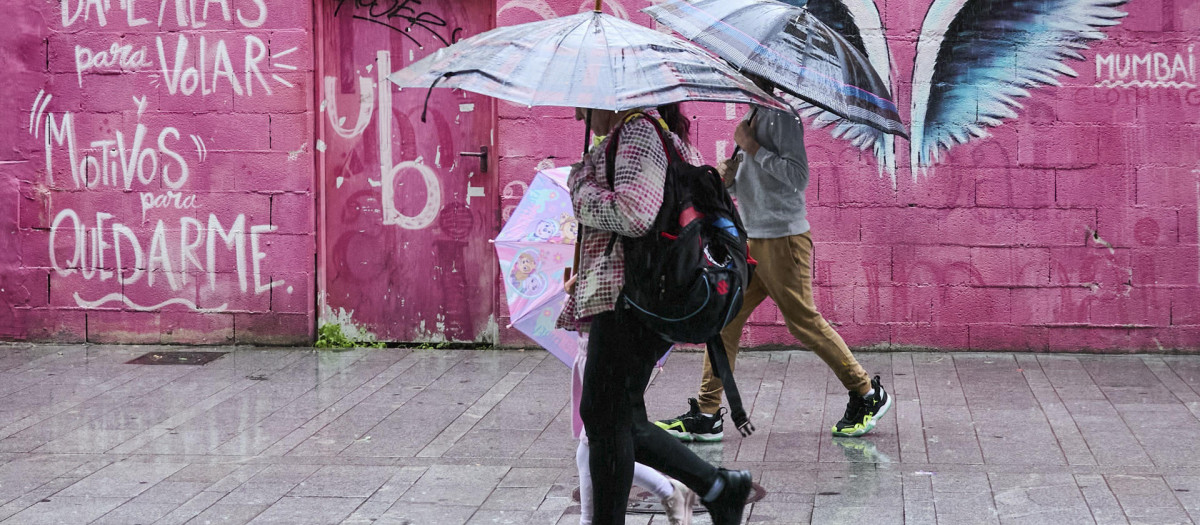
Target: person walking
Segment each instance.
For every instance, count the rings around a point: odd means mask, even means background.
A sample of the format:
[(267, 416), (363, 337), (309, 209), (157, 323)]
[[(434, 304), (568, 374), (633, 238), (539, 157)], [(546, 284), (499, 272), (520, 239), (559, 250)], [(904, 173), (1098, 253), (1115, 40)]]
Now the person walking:
[[(589, 332), (587, 357), (581, 390), (580, 413), (589, 443), (589, 464), (592, 481), (593, 523), (598, 525), (623, 524), (636, 461), (676, 479), (700, 496), (715, 525), (739, 525), (751, 486), (750, 472), (726, 470), (707, 463), (647, 418), (644, 395), (654, 365), (672, 346), (616, 304), (624, 279), (623, 247), (621, 242), (610, 243), (613, 234), (633, 238), (646, 234), (661, 208), (668, 160), (664, 143), (654, 125), (677, 131), (685, 120), (675, 104), (663, 108), (665, 116), (654, 110), (626, 111), (591, 110), (590, 122), (593, 133), (608, 136), (573, 167), (568, 180), (575, 215), (581, 226), (579, 258), (574, 288), (558, 321), (558, 327)], [(698, 160), (698, 155), (673, 131), (662, 132), (672, 146)], [(608, 145), (617, 140), (613, 157), (613, 183), (608, 183)], [(583, 120), (588, 110), (576, 109), (576, 119)], [(666, 116), (674, 125), (666, 125)]]
[[(590, 471), (590, 451), (587, 436), (583, 431), (579, 410), (583, 373), (586, 366), (587, 344), (588, 339), (587, 334), (581, 334), (578, 350), (572, 368), (571, 386), (572, 416), (572, 433), (579, 442), (575, 453), (580, 484), (580, 525), (593, 525), (593, 502), (592, 497), (593, 483)], [(678, 481), (667, 477), (655, 470), (635, 461), (633, 476), (633, 484), (646, 489), (660, 499), (668, 525), (690, 525), (696, 494)], [(569, 294), (574, 284), (573, 278), (565, 284)]]
[[(841, 337), (816, 309), (811, 285), (813, 243), (806, 211), (805, 191), (810, 179), (803, 135), (803, 124), (794, 114), (779, 110), (756, 108), (736, 128), (734, 139), (743, 152), (743, 160), (727, 159), (716, 167), (736, 200), (740, 216), (750, 238), (748, 244), (751, 257), (758, 262), (740, 310), (720, 334), (732, 369), (735, 362), (743, 326), (753, 311), (768, 297), (772, 298), (782, 313), (789, 332), (824, 361), (847, 389), (849, 399), (844, 416), (831, 428), (834, 436), (854, 437), (869, 433), (892, 406), (892, 398), (881, 385), (879, 376), (869, 378)], [(706, 353), (698, 398), (689, 398), (689, 411), (677, 417), (657, 422), (658, 426), (680, 440), (710, 442), (723, 440), (722, 386)], [(766, 91), (773, 92), (774, 86), (762, 77), (747, 75)]]

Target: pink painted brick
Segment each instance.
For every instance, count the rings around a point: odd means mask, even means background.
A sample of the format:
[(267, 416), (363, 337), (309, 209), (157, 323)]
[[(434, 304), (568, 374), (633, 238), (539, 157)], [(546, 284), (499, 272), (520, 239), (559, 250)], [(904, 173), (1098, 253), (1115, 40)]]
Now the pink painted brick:
[[(106, 280), (102, 280), (98, 270), (92, 279), (84, 279), (79, 272), (65, 277), (54, 273), (50, 273), (49, 290), (49, 306), (56, 308), (80, 308), (81, 306), (76, 299), (88, 302), (99, 301), (113, 294), (121, 294), (123, 287), (116, 281), (115, 273)], [(127, 306), (119, 300), (104, 303), (96, 307), (100, 309), (123, 309)]]
[[(1102, 88), (1098, 89), (1092, 86), (1063, 86), (1055, 89), (1061, 92), (1057, 101), (1056, 114), (1059, 121), (1070, 123), (1119, 123), (1123, 124), (1134, 122), (1137, 116), (1134, 107), (1122, 103), (1122, 90)], [(1094, 78), (1094, 67), (1077, 68), (1081, 73), (1083, 78)], [(1097, 53), (1097, 55), (1105, 55), (1108, 53)], [(1101, 138), (1101, 144), (1105, 144)]]
[(40, 185), (22, 184), (19, 193), (19, 198), (15, 200), (19, 215), (19, 227), (24, 228), (36, 228), (49, 229), (53, 216), (50, 212), (51, 191)]
[(1103, 207), (1098, 209), (1098, 235), (1105, 241), (1115, 246), (1123, 247), (1160, 246), (1170, 246), (1183, 243), (1180, 239), (1180, 211), (1155, 207)]
[(10, 307), (37, 308), (46, 308), (49, 304), (49, 271), (38, 269), (14, 269), (8, 271), (4, 277), (0, 279), (0, 304)]
[(948, 350), (969, 348), (969, 329), (966, 325), (946, 324), (900, 323), (891, 325), (891, 347), (898, 350), (915, 349), (935, 349)]
[(809, 206), (807, 210), (807, 218), (810, 224), (810, 233), (814, 241), (814, 245), (818, 247), (827, 242), (858, 242), (860, 238), (860, 208), (847, 207)]
[[(205, 164), (199, 161), (198, 152), (189, 135), (195, 135), (202, 140), (208, 158), (218, 155), (226, 155), (234, 151), (258, 151), (271, 149), (270, 116), (264, 114), (244, 113), (206, 113), (197, 115), (168, 113), (155, 113), (142, 116), (142, 123), (148, 127), (148, 137), (154, 136), (155, 142), (161, 130), (167, 127), (176, 127), (180, 135), (178, 139), (168, 137), (168, 145), (185, 157), (192, 169), (201, 173), (192, 173), (192, 177), (203, 177)], [(128, 138), (135, 129), (135, 125), (124, 125), (122, 131)]]
[(969, 248), (957, 246), (948, 246), (896, 245), (893, 250), (893, 282), (912, 285), (967, 285), (971, 284), (982, 285), (978, 272), (971, 264), (971, 254)]
[(1171, 323), (1171, 298), (1169, 289), (1150, 287), (1136, 287), (1127, 286), (1117, 289), (1116, 293), (1100, 294), (1089, 305), (1089, 321), (1095, 326), (1140, 326), (1149, 327), (1166, 326)]
[(1057, 287), (1053, 288), (1021, 288), (1012, 290), (1012, 323), (1018, 325), (1049, 325), (1084, 324), (1088, 322), (1088, 305), (1096, 294), (1092, 290), (1079, 287)]
[[(272, 73), (280, 73), (290, 71), (285, 67), (279, 67), (279, 64), (295, 67), (300, 71), (313, 71), (315, 56), (313, 46), (313, 32), (301, 26), (293, 26), (282, 30), (272, 31), (269, 36), (269, 40), (265, 39), (269, 47), (271, 57), (269, 69)], [(281, 53), (287, 53), (282, 56), (274, 58)], [(300, 11), (308, 11), (304, 9), (296, 9)], [(401, 67), (395, 67), (397, 71)], [(292, 48), (296, 50), (289, 52)]]
[(269, 116), (270, 128), (269, 136), (271, 149), (282, 151), (291, 151), (298, 150), (302, 144), (309, 144), (308, 149), (315, 152), (315, 143), (312, 119), (310, 115), (303, 113), (299, 114), (278, 114)]
[(1050, 285), (1090, 285), (1094, 284), (1104, 287), (1112, 287), (1128, 284), (1130, 279), (1131, 259), (1131, 251), (1127, 249), (1120, 249), (1110, 252), (1105, 246), (1094, 245), (1084, 248), (1063, 247), (1050, 249)]
[(259, 294), (255, 293), (252, 273), (247, 272), (247, 289), (243, 292), (240, 286), (239, 276), (235, 273), (218, 273), (215, 277), (215, 287), (205, 280), (197, 287), (198, 295), (197, 305), (201, 308), (232, 312), (270, 312), (271, 296), (270, 291)]
[(932, 306), (938, 291), (934, 286), (902, 286), (880, 285), (867, 287), (855, 287), (853, 299), (853, 321), (858, 324), (883, 323), (930, 323), (932, 319)]
[(751, 325), (770, 325), (783, 323), (782, 316), (777, 306), (769, 296), (755, 309), (748, 319), (746, 324)]
[(313, 339), (313, 328), (315, 320), (313, 316), (304, 314), (260, 313), (235, 313), (234, 318), (235, 338), (236, 344), (277, 345), (309, 345)]
[(1055, 198), (1058, 207), (1112, 207), (1127, 206), (1133, 203), (1136, 179), (1134, 169), (1118, 166), (1096, 166), (1082, 169), (1056, 169)]
[[(147, 308), (159, 306), (155, 309), (167, 312), (192, 312), (190, 306), (174, 301), (180, 298), (190, 304), (197, 304), (199, 300), (200, 289), (207, 286), (206, 276), (189, 273), (186, 282), (177, 268), (170, 274), (156, 267), (155, 271), (147, 271), (139, 281), (122, 287), (124, 294), (134, 303)], [(171, 279), (173, 275), (175, 287), (171, 286)]]
[(100, 344), (156, 344), (161, 342), (161, 313), (157, 312), (114, 311), (91, 310), (87, 314), (87, 323), (88, 342)]
[(1131, 347), (1131, 332), (1135, 329), (1108, 327), (1096, 327), (1057, 326), (1049, 328), (1049, 352), (1070, 352), (1075, 353), (1099, 350), (1114, 351), (1124, 353), (1139, 350)]
[(943, 235), (939, 240), (943, 243), (957, 243), (988, 246), (1003, 246), (1021, 242), (1018, 227), (1029, 211), (1025, 210), (1011, 210), (996, 208), (958, 208), (946, 211), (945, 217), (939, 226)]
[(1139, 347), (1154, 352), (1176, 352), (1193, 354), (1200, 350), (1200, 328), (1187, 326), (1188, 327), (1171, 327), (1149, 330), (1135, 330), (1130, 338)]
[(1195, 168), (1189, 167), (1151, 166), (1138, 166), (1136, 172), (1136, 192), (1138, 205), (1157, 207), (1195, 207), (1200, 200), (1200, 173), (1196, 173)]
[(291, 273), (279, 272), (268, 276), (264, 274), (264, 285), (270, 283), (266, 279), (284, 282), (270, 290), (270, 308), (271, 312), (314, 314), (316, 301), (314, 289), (315, 283), (315, 273)]
[(271, 225), (278, 228), (276, 232), (280, 234), (307, 234), (315, 231), (315, 197), (309, 194), (285, 193), (271, 196)]
[(1088, 237), (1088, 233), (1096, 229), (1095, 211), (1086, 210), (1034, 209), (1036, 210), (1010, 210), (1006, 217), (1012, 221), (1017, 233), (1006, 244), (1030, 246), (1078, 246), (1083, 244)]
[(194, 313), (164, 312), (160, 315), (160, 342), (168, 344), (219, 345), (234, 343), (233, 314), (214, 313), (199, 315)]
[(1021, 127), (1019, 136), (1018, 162), (1022, 166), (1062, 168), (1075, 168), (1091, 166), (1097, 163), (1097, 150), (1099, 146), (1099, 134), (1096, 126), (1059, 124), (1051, 125), (1029, 124)]
[(1027, 351), (1042, 352), (1047, 351), (1049, 344), (1049, 328), (1034, 326), (1020, 326), (972, 325), (968, 327), (969, 339), (969, 346), (972, 350), (991, 351)]
[[(816, 285), (813, 290), (814, 300), (817, 309), (825, 319), (834, 324), (849, 323), (855, 315), (853, 309), (854, 305), (853, 300), (854, 288), (850, 286), (824, 286)], [(781, 313), (777, 318), (780, 323), (785, 322)]]
[(896, 191), (892, 186), (888, 175), (880, 177), (876, 169), (858, 158), (847, 162), (825, 167), (810, 167), (810, 182), (807, 193), (815, 202), (828, 205), (844, 204), (896, 205), (898, 201)]
[(572, 118), (548, 119), (544, 122), (531, 120), (511, 121), (507, 126), (503, 126), (497, 133), (505, 133), (504, 139), (496, 144), (497, 155), (502, 157), (525, 156), (537, 156), (547, 151), (551, 155), (563, 156), (568, 159), (576, 159), (563, 163), (568, 165), (578, 160), (582, 152), (583, 137), (585, 128), (581, 122), (576, 121)]
[(948, 211), (919, 208), (872, 208), (863, 208), (860, 214), (862, 242), (874, 244), (933, 244), (944, 238), (940, 222), (948, 215)]
[[(50, 257), (49, 243), (50, 235), (50, 230), (27, 230), (23, 229), (18, 232), (17, 251), (21, 266), (25, 268), (52, 268)], [(69, 262), (73, 256), (75, 245), (71, 239), (66, 242), (60, 242), (60, 248), (56, 250), (57, 262), (62, 269), (71, 266)]]
[[(245, 96), (234, 98), (233, 103), (234, 111), (241, 113), (300, 113), (312, 110), (312, 99), (310, 95), (312, 88), (312, 77), (310, 72), (296, 71), (273, 73), (265, 78), (271, 83), (272, 95), (259, 96), (257, 89), (253, 97)], [(292, 86), (291, 88), (274, 79), (275, 74)]]
[(970, 248), (970, 261), (982, 284), (990, 286), (1043, 286), (1049, 283), (1050, 250), (1039, 248), (993, 247)]
[(1011, 290), (1006, 288), (985, 288), (952, 286), (939, 288), (939, 293), (933, 299), (933, 319), (935, 323), (953, 325), (976, 324), (1006, 324), (1012, 322), (1012, 307)]
[(813, 256), (813, 265), (821, 282), (834, 285), (867, 284), (890, 280), (892, 275), (891, 247), (865, 244), (823, 242), (814, 245)]
[(1200, 254), (1195, 246), (1180, 246), (1178, 247), (1147, 247), (1136, 249), (1132, 255), (1133, 277), (1133, 286), (1159, 285), (1195, 286), (1200, 280)]
[(1171, 325), (1200, 325), (1200, 287), (1194, 286), (1171, 290)]
[(233, 155), (210, 155), (204, 165), (204, 169), (222, 191), (262, 191), (266, 189), (277, 192), (311, 192), (313, 184), (313, 173), (311, 159), (308, 155), (301, 155), (296, 161), (289, 161), (287, 152), (252, 152)]
[(870, 324), (842, 324), (834, 325), (835, 329), (851, 349), (889, 347), (892, 335), (893, 325), (878, 323)]
[(87, 321), (85, 312), (81, 310), (41, 309), (15, 309), (15, 313), (20, 327), (18, 339), (39, 342), (72, 343), (81, 343), (87, 341)]
[(907, 178), (898, 178), (898, 200), (903, 203), (925, 207), (938, 208), (952, 208), (973, 206), (976, 202), (976, 170), (968, 168), (940, 169), (936, 176), (919, 177), (917, 181)]

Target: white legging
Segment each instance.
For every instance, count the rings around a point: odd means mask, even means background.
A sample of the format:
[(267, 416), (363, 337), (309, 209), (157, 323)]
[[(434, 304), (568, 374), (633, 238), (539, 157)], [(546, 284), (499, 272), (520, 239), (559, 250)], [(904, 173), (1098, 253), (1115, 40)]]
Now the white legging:
[[(590, 450), (584, 434), (580, 440), (577, 448), (576, 459), (580, 479), (581, 525), (591, 525), (593, 512), (592, 499), (592, 482), (589, 464)], [(640, 463), (635, 463), (633, 483), (650, 491), (656, 498), (663, 499), (669, 497), (675, 492), (668, 478), (654, 469)]]

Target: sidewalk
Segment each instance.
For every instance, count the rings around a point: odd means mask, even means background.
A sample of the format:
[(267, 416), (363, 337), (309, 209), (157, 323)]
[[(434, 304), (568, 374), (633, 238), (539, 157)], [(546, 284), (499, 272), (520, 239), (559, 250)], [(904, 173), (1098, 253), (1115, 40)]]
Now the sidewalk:
[[(575, 442), (570, 437), (567, 368), (543, 351), (396, 350), (330, 352), (296, 349), (0, 345), (0, 524), (140, 524), (266, 523), (441, 524), (577, 524)], [(847, 394), (821, 361), (807, 351), (746, 352), (738, 362), (739, 385), (759, 432), (745, 439), (730, 430), (724, 443), (695, 446), (699, 453), (726, 466), (751, 469), (767, 495), (747, 510), (749, 524), (1191, 523), (1200, 521), (1200, 356), (1120, 356), (947, 353), (859, 353), (860, 362), (894, 394), (898, 403), (873, 433), (862, 439), (832, 439), (828, 430), (843, 412)], [(652, 418), (678, 415), (695, 393), (702, 354), (675, 352), (646, 394)], [(149, 351), (230, 351), (206, 366), (151, 366), (123, 364)], [(628, 524), (666, 524), (661, 514), (631, 514)]]

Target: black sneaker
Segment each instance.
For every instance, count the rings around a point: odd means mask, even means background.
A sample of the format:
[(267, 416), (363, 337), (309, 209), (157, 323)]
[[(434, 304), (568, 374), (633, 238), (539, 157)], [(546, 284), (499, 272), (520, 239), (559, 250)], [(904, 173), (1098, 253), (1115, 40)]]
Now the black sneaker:
[(723, 406), (716, 414), (711, 416), (702, 413), (699, 408), (697, 398), (689, 398), (690, 411), (675, 418), (658, 421), (656, 425), (682, 441), (716, 442), (723, 440), (723, 416), (726, 410)]
[(741, 525), (743, 511), (752, 487), (752, 477), (750, 472), (746, 470), (733, 471), (719, 468), (718, 474), (724, 481), (724, 486), (713, 502), (702, 502), (709, 512), (713, 525)]
[(842, 437), (854, 437), (861, 436), (873, 430), (881, 417), (887, 413), (892, 404), (892, 399), (881, 386), (880, 376), (876, 375), (871, 382), (875, 393), (866, 397), (861, 396), (855, 392), (849, 392), (849, 401), (844, 416), (832, 429), (832, 435)]

